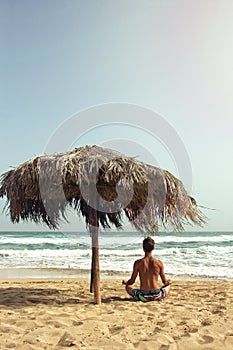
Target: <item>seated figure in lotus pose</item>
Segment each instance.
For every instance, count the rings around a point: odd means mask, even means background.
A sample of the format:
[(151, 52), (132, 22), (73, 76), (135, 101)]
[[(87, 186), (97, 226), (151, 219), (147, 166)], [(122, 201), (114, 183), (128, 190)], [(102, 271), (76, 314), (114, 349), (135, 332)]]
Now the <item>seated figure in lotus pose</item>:
[[(122, 284), (126, 285), (126, 290), (129, 295), (133, 297), (135, 301), (155, 301), (153, 300), (161, 301), (167, 296), (170, 289), (171, 280), (167, 279), (165, 275), (163, 262), (157, 259), (152, 256), (152, 251), (154, 250), (155, 242), (151, 237), (148, 237), (143, 240), (143, 248), (145, 255), (143, 258), (135, 261), (132, 274), (130, 280), (123, 280)], [(140, 289), (132, 287), (138, 275), (140, 279)], [(162, 281), (163, 285), (160, 289), (158, 279), (160, 275)]]

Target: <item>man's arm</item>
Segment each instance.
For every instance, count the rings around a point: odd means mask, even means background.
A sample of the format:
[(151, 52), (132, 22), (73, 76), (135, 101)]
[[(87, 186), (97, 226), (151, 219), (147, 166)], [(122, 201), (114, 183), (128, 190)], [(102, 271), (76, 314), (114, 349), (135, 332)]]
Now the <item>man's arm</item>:
[(171, 280), (167, 279), (165, 273), (164, 268), (164, 266), (161, 260), (160, 263), (160, 276), (162, 281), (165, 287), (166, 286), (167, 286), (171, 284), (172, 282)]
[(123, 279), (122, 284), (129, 285), (133, 285), (135, 281), (138, 274), (138, 261), (137, 261), (134, 263), (133, 270), (131, 277), (128, 281), (124, 280)]

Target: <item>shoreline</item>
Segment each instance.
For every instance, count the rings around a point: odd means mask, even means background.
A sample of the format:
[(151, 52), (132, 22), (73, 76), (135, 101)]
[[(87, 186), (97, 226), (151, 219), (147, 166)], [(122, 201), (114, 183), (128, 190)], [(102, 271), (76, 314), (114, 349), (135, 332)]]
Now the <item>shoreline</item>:
[[(33, 279), (37, 280), (54, 279), (86, 279), (90, 278), (90, 270), (78, 269), (73, 269), (63, 268), (65, 269), (57, 268), (0, 268), (0, 280), (28, 280)], [(194, 275), (182, 274), (178, 274), (174, 275), (170, 274), (166, 274), (168, 278), (174, 281), (195, 281), (193, 280), (202, 281), (233, 281), (232, 279), (227, 278), (211, 277), (199, 275), (199, 276)], [(108, 270), (106, 271), (100, 271), (100, 275), (101, 279), (123, 279), (130, 278), (131, 272), (124, 272)]]

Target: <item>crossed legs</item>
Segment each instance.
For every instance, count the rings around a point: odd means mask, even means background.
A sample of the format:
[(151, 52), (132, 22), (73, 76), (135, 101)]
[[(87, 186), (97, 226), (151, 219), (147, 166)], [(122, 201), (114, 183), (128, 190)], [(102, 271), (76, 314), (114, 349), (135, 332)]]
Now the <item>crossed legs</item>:
[[(125, 287), (127, 293), (132, 297), (134, 297), (133, 289), (135, 289), (131, 286), (127, 285)], [(165, 286), (161, 287), (166, 291), (166, 296), (167, 296), (170, 290), (170, 285)]]

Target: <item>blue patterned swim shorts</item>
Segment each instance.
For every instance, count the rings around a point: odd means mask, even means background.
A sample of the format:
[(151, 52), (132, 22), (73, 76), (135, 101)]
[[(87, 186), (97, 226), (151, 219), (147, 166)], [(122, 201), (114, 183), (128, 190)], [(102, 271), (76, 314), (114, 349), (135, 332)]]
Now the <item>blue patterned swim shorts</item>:
[(132, 289), (132, 291), (133, 297), (135, 301), (141, 301), (145, 302), (152, 301), (163, 301), (166, 296), (167, 296), (167, 292), (165, 288), (162, 288), (154, 290), (143, 290), (135, 288), (136, 289)]

